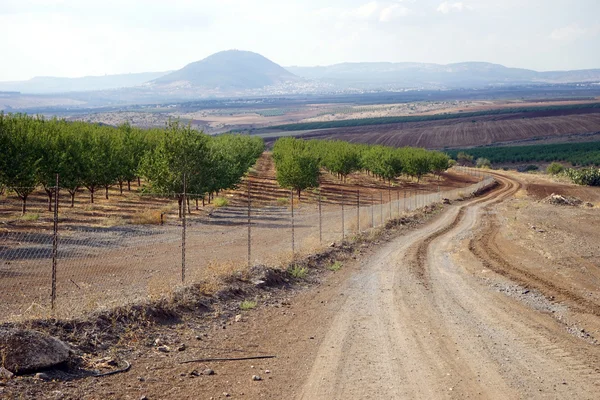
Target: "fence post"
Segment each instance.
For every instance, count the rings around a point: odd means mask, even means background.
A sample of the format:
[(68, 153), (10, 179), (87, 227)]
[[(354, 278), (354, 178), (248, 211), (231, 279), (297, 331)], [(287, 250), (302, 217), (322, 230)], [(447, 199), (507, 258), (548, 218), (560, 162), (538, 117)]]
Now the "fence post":
[(380, 192), (380, 222), (382, 226), (383, 224), (383, 196), (381, 190)]
[(290, 190), (291, 208), (291, 231), (292, 251), (292, 255), (295, 260), (295, 241), (294, 220), (294, 207), (293, 202), (294, 198), (293, 193), (293, 189)]
[(183, 213), (182, 214), (183, 218), (182, 223), (182, 254), (181, 275), (182, 283), (185, 283), (185, 276), (186, 268), (185, 264), (186, 258), (186, 203), (186, 176), (184, 172), (183, 177), (183, 190), (182, 209)]
[(345, 238), (345, 229), (344, 210), (344, 193), (342, 189), (341, 202), (341, 213), (342, 231), (342, 242)]
[(400, 200), (399, 192), (399, 190), (400, 192), (399, 187), (396, 192), (397, 194), (397, 217), (401, 216), (400, 215), (400, 207), (399, 198)]
[(371, 203), (370, 201), (371, 207), (371, 228), (374, 228), (374, 198), (372, 194), (371, 195)]
[(247, 186), (247, 246), (248, 268), (252, 268), (251, 253), (251, 185), (250, 178), (248, 175)]
[(360, 233), (360, 190), (357, 190), (356, 195), (357, 193), (357, 232)]
[(406, 187), (403, 191), (404, 193), (404, 197), (403, 204), (404, 212), (408, 211), (407, 210), (406, 203)]
[(51, 309), (54, 310), (56, 301), (56, 280), (57, 260), (58, 238), (58, 211), (59, 199), (58, 201), (59, 193), (59, 174), (56, 174), (55, 197), (54, 211), (53, 232), (52, 266), (51, 287)]
[(322, 244), (322, 209), (321, 196), (321, 192), (319, 188), (318, 202), (319, 218), (319, 236), (320, 244)]
[(391, 182), (388, 188), (388, 193), (389, 211), (389, 217), (388, 219), (392, 220), (392, 214), (391, 191)]

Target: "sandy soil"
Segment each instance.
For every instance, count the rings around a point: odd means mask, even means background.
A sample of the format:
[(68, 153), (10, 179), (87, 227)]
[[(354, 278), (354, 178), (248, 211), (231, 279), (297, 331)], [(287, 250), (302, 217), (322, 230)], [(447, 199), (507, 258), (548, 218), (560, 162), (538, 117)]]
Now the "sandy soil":
[[(600, 297), (597, 289), (600, 246), (598, 208), (557, 206), (539, 201), (546, 190), (577, 194), (590, 203), (600, 196), (598, 190), (551, 182), (527, 175), (498, 173), (499, 187), (478, 198), (452, 204), (420, 225), (410, 225), (374, 247), (358, 247), (339, 272), (324, 272), (307, 282), (306, 289), (258, 296), (258, 309), (249, 312), (231, 313), (210, 318), (190, 319), (137, 334), (138, 346), (130, 340), (113, 351), (134, 363), (131, 372), (100, 379), (86, 378), (68, 382), (41, 383), (27, 377), (4, 389), (5, 394), (30, 398), (121, 398), (126, 399), (241, 398), (304, 399), (459, 398), (559, 398), (596, 399), (600, 389), (600, 346)], [(180, 364), (193, 358), (250, 356), (275, 355), (274, 359)], [(186, 342), (187, 350), (161, 353), (150, 343), (161, 336), (171, 343)], [(209, 367), (217, 374), (196, 376), (192, 370), (201, 371)]]

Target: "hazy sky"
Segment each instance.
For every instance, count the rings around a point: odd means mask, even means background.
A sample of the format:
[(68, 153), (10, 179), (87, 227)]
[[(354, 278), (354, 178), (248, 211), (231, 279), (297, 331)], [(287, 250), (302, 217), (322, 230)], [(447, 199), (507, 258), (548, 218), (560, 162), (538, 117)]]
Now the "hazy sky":
[(600, 0), (330, 0), (218, 0), (213, 1), (195, 0), (0, 0), (0, 33), (3, 57), (0, 61), (0, 81), (29, 79), (34, 76), (80, 76), (178, 69), (218, 51), (236, 48), (257, 52), (282, 65), (325, 65), (348, 61), (405, 61), (445, 63), (468, 61), (484, 61), (540, 70), (600, 68)]

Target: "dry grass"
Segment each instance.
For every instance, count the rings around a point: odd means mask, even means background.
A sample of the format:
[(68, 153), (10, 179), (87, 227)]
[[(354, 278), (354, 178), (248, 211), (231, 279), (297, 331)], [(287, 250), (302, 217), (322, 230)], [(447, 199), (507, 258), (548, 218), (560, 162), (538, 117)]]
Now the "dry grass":
[(144, 210), (136, 213), (132, 216), (131, 223), (137, 225), (159, 225), (165, 221), (167, 217), (166, 213), (161, 210), (151, 209), (149, 210)]

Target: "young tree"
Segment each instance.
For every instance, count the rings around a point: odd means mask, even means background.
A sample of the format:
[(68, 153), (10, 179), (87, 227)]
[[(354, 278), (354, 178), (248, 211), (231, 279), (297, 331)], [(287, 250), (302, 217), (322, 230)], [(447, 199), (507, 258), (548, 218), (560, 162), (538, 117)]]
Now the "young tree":
[(302, 190), (319, 186), (320, 166), (320, 159), (311, 152), (309, 150), (304, 141), (293, 138), (284, 138), (279, 140), (274, 144), (273, 154), (276, 170), (276, 178), (278, 183), (281, 187), (296, 190), (299, 200), (301, 195)]

